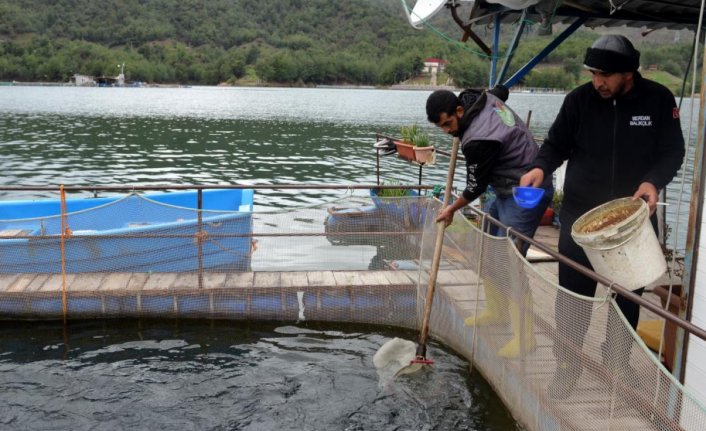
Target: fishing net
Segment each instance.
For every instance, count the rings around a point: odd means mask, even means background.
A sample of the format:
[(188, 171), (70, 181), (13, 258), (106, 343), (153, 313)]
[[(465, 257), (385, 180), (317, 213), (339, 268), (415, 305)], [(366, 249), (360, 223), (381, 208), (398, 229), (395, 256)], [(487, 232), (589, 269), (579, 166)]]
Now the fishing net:
[[(50, 213), (32, 218), (4, 217), (0, 221), (0, 317), (7, 319), (136, 317), (154, 316), (292, 321), (334, 321), (379, 324), (418, 329), (422, 314), (436, 235), (435, 215), (441, 203), (429, 197), (348, 196), (331, 203), (272, 212), (217, 209), (195, 210), (132, 194), (105, 203), (63, 213)], [(553, 274), (521, 257), (510, 238), (491, 237), (482, 232), (487, 222), (480, 215), (470, 220), (458, 215), (446, 230), (430, 324), (432, 335), (465, 356), (482, 373), (525, 427), (534, 430), (611, 429), (706, 430), (706, 410), (664, 369), (627, 324), (610, 295), (583, 298), (559, 287)]]

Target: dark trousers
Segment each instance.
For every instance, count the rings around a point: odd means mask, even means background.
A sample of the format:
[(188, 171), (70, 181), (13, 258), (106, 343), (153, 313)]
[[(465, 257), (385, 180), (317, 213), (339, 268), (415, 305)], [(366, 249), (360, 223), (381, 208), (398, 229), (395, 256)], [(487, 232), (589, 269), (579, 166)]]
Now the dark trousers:
[[(555, 318), (557, 331), (561, 331), (554, 344), (554, 353), (559, 361), (568, 361), (572, 354), (577, 355), (582, 349), (587, 330), (590, 324), (592, 309), (595, 303), (579, 299), (559, 291), (556, 298), (555, 307)], [(577, 294), (590, 297), (595, 295), (597, 285), (595, 281), (564, 264), (559, 263), (559, 285)], [(559, 242), (559, 253), (589, 268), (593, 268), (581, 247), (573, 241), (570, 232), (572, 223), (566, 223), (562, 220)], [(632, 340), (625, 337), (606, 337), (610, 342), (604, 345), (604, 359), (607, 352), (620, 351), (618, 361), (624, 363), (628, 360)], [(616, 301), (621, 311), (634, 330), (637, 326), (640, 309), (640, 305), (618, 295)], [(613, 313), (609, 313), (608, 324), (606, 330), (607, 335), (613, 329), (621, 327), (621, 321)], [(633, 291), (636, 295), (642, 295), (644, 288)], [(626, 349), (618, 348), (625, 345)], [(624, 334), (624, 330), (619, 333)]]

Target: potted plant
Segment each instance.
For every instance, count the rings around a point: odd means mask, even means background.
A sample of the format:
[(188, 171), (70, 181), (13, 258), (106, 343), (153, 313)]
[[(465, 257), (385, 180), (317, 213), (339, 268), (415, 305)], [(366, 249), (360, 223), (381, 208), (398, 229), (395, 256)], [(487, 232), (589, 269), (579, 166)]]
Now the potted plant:
[(395, 140), (395, 144), (397, 149), (398, 157), (402, 158), (408, 161), (415, 161), (415, 157), (413, 141), (413, 137), (416, 133), (418, 127), (416, 123), (411, 126), (405, 126), (401, 128), (401, 140)]
[(401, 140), (395, 140), (398, 156), (406, 160), (424, 164), (432, 162), (433, 160), (434, 147), (429, 144), (429, 136), (415, 124), (401, 128)]
[(423, 131), (419, 129), (415, 133), (412, 138), (413, 146), (414, 144), (415, 161), (421, 164), (428, 164), (433, 162), (434, 158), (434, 147), (430, 144), (430, 140), (428, 135)]

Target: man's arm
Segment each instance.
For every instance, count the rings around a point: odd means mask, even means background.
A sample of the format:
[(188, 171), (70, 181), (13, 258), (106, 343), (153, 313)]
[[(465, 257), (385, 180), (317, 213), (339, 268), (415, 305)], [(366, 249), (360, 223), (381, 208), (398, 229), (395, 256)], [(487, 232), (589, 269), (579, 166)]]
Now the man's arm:
[(461, 196), (450, 205), (443, 209), (437, 218), (437, 221), (445, 221), (447, 225), (451, 223), (455, 212), (476, 199), (486, 190), (492, 175), (492, 170), (501, 151), (501, 143), (497, 141), (472, 141), (463, 146), (462, 150), (466, 161), (466, 186)]
[(673, 97), (670, 93), (664, 93), (664, 99), (658, 120), (659, 126), (657, 130), (659, 134), (653, 164), (643, 179), (633, 196), (634, 199), (642, 198), (646, 200), (651, 214), (655, 211), (659, 190), (664, 188), (673, 178), (682, 164), (685, 152), (685, 146), (679, 118), (679, 112)]

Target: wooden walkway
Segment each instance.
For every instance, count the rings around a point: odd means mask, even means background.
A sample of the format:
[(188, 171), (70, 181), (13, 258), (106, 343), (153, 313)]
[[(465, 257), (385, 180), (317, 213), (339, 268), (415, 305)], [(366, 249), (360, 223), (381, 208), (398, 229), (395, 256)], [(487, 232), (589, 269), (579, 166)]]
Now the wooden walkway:
[[(251, 272), (229, 273), (207, 272), (203, 274), (201, 289), (224, 289), (314, 287), (327, 286), (331, 287), (405, 285), (413, 285), (417, 271), (365, 271), (314, 271), (292, 272)], [(79, 274), (67, 274), (66, 279), (67, 292), (77, 292), (101, 294), (113, 292), (158, 291), (162, 292), (187, 290), (192, 291), (200, 291), (197, 273), (81, 273)], [(62, 274), (0, 274), (0, 292), (13, 293), (62, 292)]]
[[(374, 323), (413, 327), (416, 323), (417, 299), (416, 283), (421, 272), (414, 270), (334, 271), (203, 273), (200, 288), (198, 273), (99, 273), (69, 274), (66, 278), (68, 309), (76, 316), (184, 315), (185, 316), (293, 320), (300, 319), (304, 311), (308, 320), (321, 320)], [(498, 325), (479, 330), (479, 350), (489, 352), (487, 363), (478, 357), (476, 364), (509, 406), (518, 403), (539, 403), (534, 423), (526, 424), (531, 429), (674, 429), (668, 424), (657, 426), (645, 419), (645, 411), (618, 401), (612, 405), (606, 389), (606, 376), (590, 370), (585, 370), (573, 395), (564, 401), (551, 400), (545, 391), (556, 367), (549, 331), (553, 325), (553, 312), (551, 315), (535, 316), (534, 332), (538, 347), (519, 360), (498, 359), (494, 352), (511, 337), (510, 325)], [(0, 314), (29, 318), (59, 316), (62, 312), (62, 278), (60, 274), (0, 274)], [(450, 314), (466, 318), (484, 304), (484, 289), (478, 289), (477, 276), (472, 270), (445, 267), (437, 276), (438, 302), (447, 304), (454, 309)], [(542, 270), (556, 278), (557, 264), (539, 253), (530, 253)], [(540, 241), (556, 246), (557, 232), (554, 227), (540, 229), (537, 236)], [(554, 297), (534, 295), (542, 309), (553, 309)], [(518, 386), (521, 400), (507, 395), (518, 393)]]

